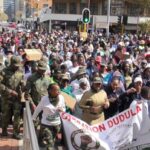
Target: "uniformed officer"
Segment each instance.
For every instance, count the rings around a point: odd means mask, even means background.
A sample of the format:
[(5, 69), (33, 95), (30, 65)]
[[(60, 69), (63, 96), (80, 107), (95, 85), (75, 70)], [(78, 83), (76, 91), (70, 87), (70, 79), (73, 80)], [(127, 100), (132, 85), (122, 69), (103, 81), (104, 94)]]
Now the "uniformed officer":
[(23, 71), (21, 68), (22, 65), (21, 62), (20, 58), (17, 56), (12, 56), (10, 60), (10, 65), (2, 70), (0, 74), (0, 92), (2, 99), (2, 136), (8, 136), (7, 129), (9, 122), (10, 118), (11, 120), (12, 115), (10, 110), (13, 110), (13, 114), (14, 118), (13, 123), (13, 138), (18, 139), (20, 139), (21, 138), (19, 134), (20, 132), (20, 120), (21, 102), (21, 98), (23, 87)]
[(79, 105), (83, 111), (82, 116), (82, 120), (86, 122), (91, 125), (97, 124), (105, 120), (104, 118), (104, 114), (103, 109), (108, 108), (109, 106), (109, 102), (107, 98), (107, 95), (105, 91), (101, 89), (102, 83), (102, 81), (100, 77), (95, 77), (93, 80), (91, 90), (85, 92), (81, 99), (81, 102), (80, 100)]
[(35, 108), (38, 104), (40, 101), (42, 96), (48, 95), (47, 89), (50, 83), (50, 81), (49, 76), (46, 76), (45, 73), (47, 69), (47, 65), (44, 61), (40, 60), (38, 63), (37, 67), (37, 71), (30, 76), (27, 81), (25, 91), (25, 98), (26, 100), (30, 100), (32, 108), (35, 109)]

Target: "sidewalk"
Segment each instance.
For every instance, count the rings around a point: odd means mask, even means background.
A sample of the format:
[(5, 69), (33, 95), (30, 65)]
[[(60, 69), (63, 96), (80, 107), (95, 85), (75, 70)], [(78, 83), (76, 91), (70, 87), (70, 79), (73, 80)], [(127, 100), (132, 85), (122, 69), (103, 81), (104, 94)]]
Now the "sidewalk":
[[(22, 144), (23, 144), (23, 140), (20, 140), (12, 139), (12, 128), (8, 128), (8, 134), (10, 134), (6, 137), (4, 137), (0, 136), (0, 150), (21, 150)], [(1, 131), (2, 131), (0, 127), (0, 133), (1, 135)]]

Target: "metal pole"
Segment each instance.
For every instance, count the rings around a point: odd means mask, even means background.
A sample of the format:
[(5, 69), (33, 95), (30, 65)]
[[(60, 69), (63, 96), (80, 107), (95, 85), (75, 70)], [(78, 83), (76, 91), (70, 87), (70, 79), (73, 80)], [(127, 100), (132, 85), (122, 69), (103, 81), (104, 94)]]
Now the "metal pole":
[(90, 0), (88, 0), (88, 7), (90, 10)]
[(49, 33), (51, 33), (51, 28), (52, 24), (51, 23), (51, 18), (49, 21)]
[(110, 19), (110, 6), (111, 0), (108, 0), (108, 4), (107, 7), (108, 5), (107, 10), (107, 28), (106, 33), (107, 31), (107, 37), (109, 37), (109, 31)]

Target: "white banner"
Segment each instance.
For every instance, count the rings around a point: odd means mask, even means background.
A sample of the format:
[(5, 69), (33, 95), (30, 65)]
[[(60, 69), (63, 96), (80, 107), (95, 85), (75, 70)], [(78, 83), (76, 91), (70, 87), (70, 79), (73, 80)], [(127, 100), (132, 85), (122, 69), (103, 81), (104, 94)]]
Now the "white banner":
[(64, 112), (62, 113), (61, 114), (61, 118), (63, 123), (64, 131), (66, 136), (68, 149), (71, 150), (84, 150), (82, 149), (89, 150), (119, 150), (132, 149), (134, 150), (139, 149), (137, 150), (142, 149), (146, 147), (150, 147), (150, 119), (148, 113), (148, 108), (147, 103), (143, 102), (139, 104), (134, 102), (132, 106), (132, 107), (117, 115), (107, 120), (100, 124), (92, 126), (89, 126), (88, 124), (73, 116)]

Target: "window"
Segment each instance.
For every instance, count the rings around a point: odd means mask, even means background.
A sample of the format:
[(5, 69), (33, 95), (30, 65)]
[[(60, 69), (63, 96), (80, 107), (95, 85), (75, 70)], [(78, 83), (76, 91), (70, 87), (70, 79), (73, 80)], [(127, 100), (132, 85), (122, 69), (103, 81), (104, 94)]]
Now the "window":
[[(114, 16), (118, 15), (122, 15), (124, 12), (124, 1), (122, 0), (112, 0), (111, 2), (111, 6), (110, 10), (111, 8), (110, 13), (112, 15), (116, 15)], [(103, 0), (102, 9), (102, 13), (103, 15), (107, 15), (107, 6), (108, 2), (105, 0), (104, 2)]]
[(91, 15), (97, 15), (98, 13), (98, 5), (95, 3), (91, 3), (90, 6)]
[(66, 8), (66, 3), (58, 2), (57, 1), (54, 5), (54, 13), (57, 13), (66, 14), (67, 6)]
[(111, 15), (116, 15), (114, 16), (119, 15), (123, 15), (124, 13), (124, 1), (120, 0), (112, 0), (111, 5)]
[(105, 1), (107, 0), (103, 1), (102, 6), (102, 15), (107, 15), (107, 1)]
[(133, 6), (133, 4), (129, 4), (127, 8), (128, 8), (127, 11), (129, 16), (138, 16), (142, 14), (142, 10), (143, 9), (139, 8), (139, 6), (134, 4)]
[(86, 3), (80, 3), (80, 14), (82, 14), (83, 9), (88, 7), (88, 4)]
[(77, 4), (72, 2), (71, 4), (70, 2), (69, 13), (72, 14), (76, 14), (77, 12)]

